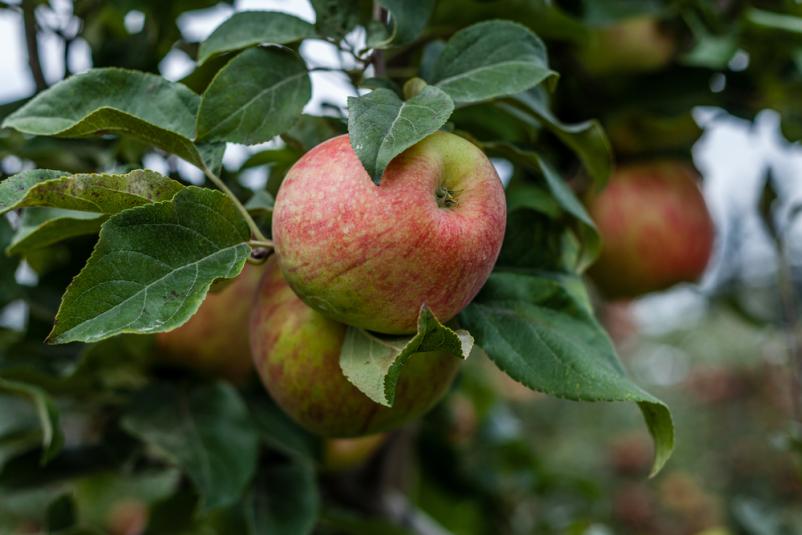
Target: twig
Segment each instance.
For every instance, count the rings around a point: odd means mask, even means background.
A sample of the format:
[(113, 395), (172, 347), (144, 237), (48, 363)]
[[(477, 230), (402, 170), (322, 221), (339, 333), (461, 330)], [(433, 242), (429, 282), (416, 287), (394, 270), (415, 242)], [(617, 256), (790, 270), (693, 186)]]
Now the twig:
[(26, 43), (29, 67), (38, 92), (47, 88), (47, 83), (43, 73), (40, 59), (37, 35), (37, 27), (35, 15), (35, 4), (34, 0), (24, 0), (22, 4), (22, 12)]
[[(380, 49), (375, 49), (371, 57), (371, 63), (373, 64), (375, 77), (380, 77), (384, 76), (386, 72), (386, 68), (384, 55), (384, 51)], [(376, 1), (374, 1), (373, 12), (373, 18), (383, 24), (386, 24), (387, 18), (387, 11)]]
[(236, 196), (220, 178), (204, 165), (203, 168), (204, 173), (211, 182), (230, 198), (242, 215), (249, 227), (253, 238), (257, 243), (261, 242), (260, 246), (265, 247), (272, 246), (272, 241), (268, 240), (259, 228), (249, 213)]
[(791, 389), (793, 417), (798, 422), (802, 422), (802, 333), (800, 333), (800, 319), (797, 312), (798, 308), (798, 303), (795, 297), (795, 290), (785, 240), (778, 239), (779, 260), (778, 273), (779, 292), (785, 323), (784, 328), (791, 372)]

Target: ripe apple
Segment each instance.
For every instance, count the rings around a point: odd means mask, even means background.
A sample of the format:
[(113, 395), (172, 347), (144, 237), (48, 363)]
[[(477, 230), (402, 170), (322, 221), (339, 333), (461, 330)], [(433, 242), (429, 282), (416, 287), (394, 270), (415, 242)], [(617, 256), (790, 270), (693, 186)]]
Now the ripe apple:
[(579, 58), (585, 70), (591, 74), (598, 75), (655, 71), (666, 66), (674, 56), (676, 51), (676, 39), (664, 30), (657, 19), (647, 16), (628, 19), (593, 30), (590, 37), (579, 52)]
[(429, 410), (446, 392), (461, 362), (460, 358), (444, 353), (419, 353), (411, 356), (400, 373), (393, 408), (384, 407), (372, 401), (346, 379), (339, 366), (340, 352), (347, 326), (327, 318), (308, 306), (296, 296), (283, 277), (275, 258), (270, 258), (251, 315), (251, 345), (254, 362), (264, 385), (278, 405), (302, 426), (319, 435), (337, 437), (351, 437), (386, 431), (418, 417)]
[(155, 342), (158, 353), (168, 362), (188, 367), (209, 375), (224, 377), (236, 383), (242, 382), (250, 375), (252, 368), (248, 331), (250, 309), (263, 270), (259, 266), (247, 265), (239, 276), (218, 292), (210, 292), (197, 312), (188, 322), (174, 330), (156, 335)]
[(696, 280), (703, 272), (711, 255), (715, 231), (711, 218), (698, 184), (698, 174), (691, 165), (680, 161), (656, 161), (619, 167), (613, 174), (607, 187), (589, 201), (589, 213), (596, 223), (603, 241), (601, 255), (588, 274), (607, 298), (633, 297), (666, 288), (680, 282)]
[(402, 334), (415, 332), (420, 306), (425, 303), (442, 323), (450, 320), (473, 299), (490, 274), (502, 244), (506, 220), (504, 189), (491, 162), (476, 146), (461, 137), (437, 131), (395, 158), (388, 166), (378, 186), (373, 183), (352, 148), (347, 135), (332, 138), (306, 153), (288, 172), (278, 192), (272, 221), (273, 237), (282, 272), (299, 297), (310, 306), (334, 320), (382, 333)]

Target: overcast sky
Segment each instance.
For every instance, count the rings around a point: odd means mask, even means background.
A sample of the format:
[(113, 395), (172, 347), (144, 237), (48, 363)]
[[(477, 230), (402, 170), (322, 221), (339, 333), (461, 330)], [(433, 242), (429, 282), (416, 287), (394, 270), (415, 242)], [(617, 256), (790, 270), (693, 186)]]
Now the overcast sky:
[[(695, 162), (704, 176), (704, 189), (712, 212), (721, 231), (726, 231), (724, 224), (728, 214), (745, 212), (753, 202), (761, 187), (766, 166), (771, 165), (788, 189), (788, 195), (802, 201), (802, 149), (787, 144), (778, 133), (779, 116), (774, 112), (767, 111), (759, 115), (754, 124), (731, 117), (713, 110), (697, 110), (696, 119), (706, 130), (694, 151)], [(0, 10), (0, 70), (3, 82), (0, 86), (0, 102), (12, 101), (31, 94), (34, 86), (28, 70), (20, 15), (10, 10)], [(657, 326), (683, 317), (693, 321), (692, 311), (700, 309), (700, 300), (691, 289), (673, 291), (671, 298), (650, 298), (643, 305), (648, 312), (646, 321)], [(319, 111), (323, 100), (343, 105), (352, 90), (342, 74), (315, 71), (312, 75), (314, 96), (305, 110), (314, 113)], [(178, 24), (186, 39), (195, 41), (203, 39), (234, 11), (229, 5), (219, 5), (213, 8), (182, 15)], [(314, 13), (310, 6), (302, 0), (238, 0), (235, 9), (267, 9), (289, 12), (313, 23)], [(53, 37), (44, 37), (39, 40), (46, 79), (51, 83), (61, 79), (64, 71), (60, 39)], [(770, 271), (773, 262), (770, 250), (760, 236), (758, 220), (751, 220), (746, 222), (750, 232), (749, 251), (755, 259), (750, 268), (757, 273)], [(337, 57), (332, 46), (320, 41), (310, 41), (303, 44), (302, 53), (314, 66), (336, 65)], [(160, 65), (163, 76), (176, 81), (192, 70), (193, 62), (182, 52), (173, 50)], [(87, 44), (79, 42), (72, 47), (69, 61), (72, 72), (79, 72), (92, 67)], [(50, 0), (62, 25), (71, 23), (71, 2), (67, 0)], [(247, 157), (248, 149), (231, 144), (226, 154), (227, 165), (235, 165)], [(126, 26), (132, 33), (140, 30), (143, 23), (142, 13), (130, 12), (126, 17)], [(802, 223), (795, 226), (796, 259), (802, 257)], [(196, 170), (187, 164), (180, 167), (181, 172), (191, 178), (200, 178)], [(155, 158), (145, 163), (158, 169), (164, 163)]]

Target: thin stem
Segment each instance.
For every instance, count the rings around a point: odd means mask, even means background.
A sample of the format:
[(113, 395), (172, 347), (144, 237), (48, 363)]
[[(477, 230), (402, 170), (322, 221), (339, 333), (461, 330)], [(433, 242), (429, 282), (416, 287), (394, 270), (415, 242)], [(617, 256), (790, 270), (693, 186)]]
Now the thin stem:
[(798, 305), (795, 295), (791, 267), (786, 248), (786, 239), (778, 238), (779, 261), (778, 272), (779, 292), (785, 323), (784, 328), (789, 361), (792, 368), (790, 376), (791, 382), (791, 393), (793, 400), (792, 407), (794, 419), (798, 422), (802, 422), (802, 335), (800, 331), (800, 320), (797, 313)]
[(204, 173), (212, 183), (229, 197), (243, 216), (251, 231), (252, 236), (257, 242), (261, 242), (269, 245), (272, 249), (272, 242), (267, 239), (246, 209), (236, 196), (220, 178), (204, 165)]
[[(375, 49), (371, 57), (371, 63), (373, 64), (375, 77), (381, 77), (385, 75), (386, 69), (384, 54), (383, 50), (379, 49)], [(376, 1), (374, 1), (373, 12), (373, 18), (381, 23), (386, 24), (387, 20), (387, 11)]]
[(38, 92), (47, 88), (47, 84), (42, 70), (37, 37), (37, 27), (35, 15), (35, 2), (32, 0), (24, 0), (22, 4), (22, 11), (25, 36), (29, 67)]

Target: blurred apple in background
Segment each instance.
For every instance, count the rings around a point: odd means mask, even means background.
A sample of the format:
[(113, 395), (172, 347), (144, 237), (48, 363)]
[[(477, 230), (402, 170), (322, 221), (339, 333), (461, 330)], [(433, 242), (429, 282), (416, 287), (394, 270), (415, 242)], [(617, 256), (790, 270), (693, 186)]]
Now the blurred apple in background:
[(654, 71), (666, 66), (675, 55), (677, 46), (675, 37), (662, 28), (659, 20), (649, 16), (641, 16), (627, 19), (594, 29), (589, 38), (579, 51), (578, 57), (583, 68), (592, 75), (603, 75)]
[(341, 438), (329, 439), (325, 441), (323, 456), (323, 470), (336, 472), (352, 470), (363, 465), (377, 452), (387, 439), (387, 433), (382, 433), (355, 438)]
[(661, 160), (620, 166), (614, 171), (606, 188), (600, 193), (591, 197), (588, 203), (589, 211), (598, 228), (603, 242), (601, 255), (587, 273), (604, 296), (610, 299), (630, 298), (667, 288), (677, 283), (695, 281), (703, 274), (712, 253), (715, 231), (711, 217), (698, 183), (699, 176), (691, 164), (676, 160)]
[(236, 383), (244, 381), (252, 371), (249, 340), (249, 319), (251, 306), (263, 270), (261, 266), (246, 265), (240, 275), (231, 282), (220, 281), (226, 285), (216, 292), (210, 292), (197, 312), (188, 322), (174, 330), (156, 335), (156, 349), (166, 362), (187, 367), (214, 377), (224, 377)]

